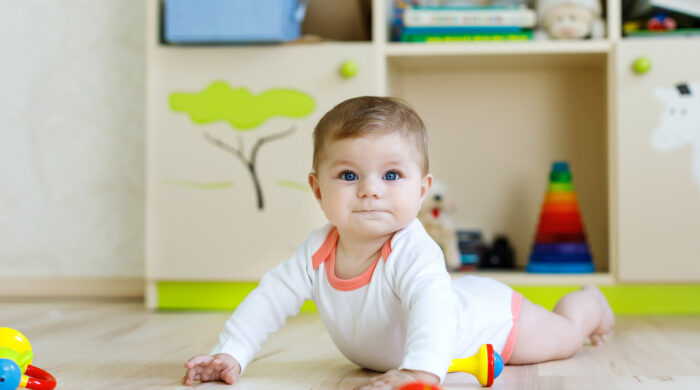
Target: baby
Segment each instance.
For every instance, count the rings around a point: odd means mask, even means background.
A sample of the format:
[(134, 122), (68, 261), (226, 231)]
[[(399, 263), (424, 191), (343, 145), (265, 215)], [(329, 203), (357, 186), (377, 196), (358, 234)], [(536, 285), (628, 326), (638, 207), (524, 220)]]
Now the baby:
[(491, 343), (507, 364), (526, 364), (570, 357), (579, 350), (588, 336), (594, 345), (601, 343), (614, 326), (614, 316), (604, 296), (596, 287), (589, 285), (562, 297), (552, 312), (532, 303), (506, 285), (488, 278), (468, 276), (452, 280), (446, 269), (443, 253), (416, 218), (421, 204), (432, 184), (428, 161), (426, 132), (423, 122), (412, 108), (397, 99), (380, 97), (359, 97), (344, 101), (325, 114), (314, 130), (313, 170), (307, 179), (329, 224), (311, 233), (290, 258), (265, 274), (257, 288), (248, 295), (228, 320), (211, 355), (197, 355), (187, 362), (183, 384), (190, 385), (195, 381), (223, 381), (232, 385), (251, 361), (269, 335), (282, 327), (286, 318), (297, 313), (305, 300), (313, 300), (334, 343), (344, 356), (361, 367), (385, 373), (372, 379), (357, 389), (392, 388), (418, 380), (430, 383), (442, 382), (452, 359), (472, 356), (482, 344)]

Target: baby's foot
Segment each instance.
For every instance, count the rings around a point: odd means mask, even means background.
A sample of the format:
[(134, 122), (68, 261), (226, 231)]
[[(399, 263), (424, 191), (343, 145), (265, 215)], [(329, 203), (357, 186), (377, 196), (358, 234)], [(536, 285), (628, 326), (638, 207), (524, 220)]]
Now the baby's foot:
[(598, 325), (589, 336), (590, 339), (593, 345), (602, 345), (607, 340), (607, 336), (611, 333), (615, 323), (615, 319), (614, 314), (607, 300), (600, 290), (595, 285), (587, 284), (582, 287), (582, 290), (587, 291), (596, 296), (600, 305), (601, 313), (600, 320)]

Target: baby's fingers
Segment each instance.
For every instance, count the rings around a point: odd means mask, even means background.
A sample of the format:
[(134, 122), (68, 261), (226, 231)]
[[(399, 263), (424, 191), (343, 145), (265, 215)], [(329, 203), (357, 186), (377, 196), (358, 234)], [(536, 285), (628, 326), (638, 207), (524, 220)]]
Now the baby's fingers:
[(212, 358), (210, 355), (206, 355), (202, 354), (203, 355), (197, 355), (188, 360), (185, 364), (185, 367), (189, 369), (194, 367), (202, 363), (204, 363), (208, 362), (212, 360)]
[(237, 371), (233, 368), (229, 368), (221, 373), (221, 380), (222, 380), (228, 384), (233, 384), (236, 380), (238, 375)]
[(188, 386), (192, 385), (192, 384), (197, 376), (197, 380), (199, 376), (196, 372), (197, 370), (198, 369), (194, 368), (192, 369), (188, 369), (185, 375), (182, 380), (182, 383)]
[(216, 358), (213, 358), (211, 362), (211, 365), (215, 368), (220, 370), (225, 369), (227, 368), (227, 364), (220, 359)]
[(185, 366), (187, 369), (186, 373), (182, 380), (183, 384), (190, 386), (195, 381), (201, 381), (203, 371), (206, 371), (207, 367), (213, 358), (209, 355), (196, 355), (186, 362)]
[(208, 363), (203, 363), (192, 368), (187, 370), (183, 383), (190, 386), (193, 382), (200, 381), (209, 381), (215, 379), (214, 370), (212, 366)]

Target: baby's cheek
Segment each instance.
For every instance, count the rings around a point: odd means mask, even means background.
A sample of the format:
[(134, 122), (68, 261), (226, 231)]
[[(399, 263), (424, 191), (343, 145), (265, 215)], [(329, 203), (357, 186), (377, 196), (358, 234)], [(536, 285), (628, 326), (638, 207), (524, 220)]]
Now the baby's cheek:
[(414, 218), (416, 218), (420, 209), (420, 198), (419, 197), (406, 202), (402, 205), (401, 212), (401, 222), (406, 225), (410, 223)]

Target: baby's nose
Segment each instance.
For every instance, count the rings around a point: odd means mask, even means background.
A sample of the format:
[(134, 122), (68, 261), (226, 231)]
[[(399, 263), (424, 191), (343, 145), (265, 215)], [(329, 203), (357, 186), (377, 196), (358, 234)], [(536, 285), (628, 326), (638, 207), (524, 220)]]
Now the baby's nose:
[(382, 189), (381, 182), (371, 177), (367, 177), (360, 180), (358, 191), (358, 197), (373, 197), (377, 198), (381, 197), (382, 193)]

